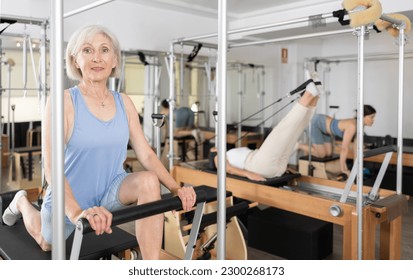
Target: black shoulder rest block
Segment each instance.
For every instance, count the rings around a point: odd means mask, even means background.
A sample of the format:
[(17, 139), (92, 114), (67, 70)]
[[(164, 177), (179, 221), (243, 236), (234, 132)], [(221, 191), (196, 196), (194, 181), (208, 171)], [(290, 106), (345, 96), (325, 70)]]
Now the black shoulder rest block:
[[(339, 159), (339, 155), (331, 155), (333, 156), (321, 158), (313, 156), (311, 158), (312, 161), (317, 162), (327, 162), (335, 160), (337, 160)], [(307, 161), (309, 160), (309, 156), (307, 155), (308, 156), (303, 156), (298, 159), (302, 160), (307, 160)]]

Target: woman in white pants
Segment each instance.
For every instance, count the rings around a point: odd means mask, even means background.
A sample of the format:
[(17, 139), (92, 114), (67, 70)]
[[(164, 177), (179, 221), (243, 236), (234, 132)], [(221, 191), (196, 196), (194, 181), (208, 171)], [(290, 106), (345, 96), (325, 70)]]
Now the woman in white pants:
[[(281, 176), (286, 171), (289, 158), (297, 146), (297, 142), (304, 130), (309, 124), (315, 112), (315, 108), (322, 88), (317, 73), (306, 73), (306, 76), (314, 81), (309, 83), (306, 88), (299, 101), (293, 107), (287, 115), (273, 129), (259, 149), (252, 150), (246, 147), (235, 148), (227, 151), (227, 159), (226, 170), (228, 174), (241, 176), (253, 180), (258, 180), (262, 181), (274, 177)], [(213, 155), (215, 166), (217, 166), (217, 156)]]

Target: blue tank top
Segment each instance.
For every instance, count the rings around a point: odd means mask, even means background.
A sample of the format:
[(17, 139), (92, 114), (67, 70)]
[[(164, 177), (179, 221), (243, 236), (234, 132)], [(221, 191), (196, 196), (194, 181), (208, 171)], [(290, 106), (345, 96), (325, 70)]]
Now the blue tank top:
[[(70, 88), (70, 93), (72, 98), (74, 109), (74, 123), (72, 135), (65, 147), (64, 155), (65, 159), (64, 173), (72, 189), (74, 196), (82, 209), (86, 209), (95, 206), (99, 206), (101, 200), (104, 195), (106, 190), (117, 176), (125, 172), (123, 166), (127, 153), (127, 146), (129, 139), (129, 131), (128, 122), (124, 105), (121, 94), (117, 92), (112, 92), (116, 105), (116, 112), (114, 118), (108, 121), (103, 121), (95, 117), (89, 110), (78, 87)], [(51, 192), (47, 192), (44, 202), (44, 207), (51, 208)]]
[(341, 138), (343, 138), (344, 132), (340, 130), (338, 126), (339, 120), (335, 119), (332, 119), (330, 125), (330, 130), (333, 136), (337, 136)]

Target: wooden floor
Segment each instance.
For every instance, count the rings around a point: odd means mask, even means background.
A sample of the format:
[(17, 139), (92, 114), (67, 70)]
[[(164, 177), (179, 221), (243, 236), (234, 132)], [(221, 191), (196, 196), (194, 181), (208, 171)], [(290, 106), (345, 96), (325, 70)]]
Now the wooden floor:
[[(401, 259), (406, 260), (413, 260), (413, 199), (410, 199), (408, 203), (409, 207), (409, 211), (403, 218), (402, 250), (401, 255)], [(342, 247), (341, 249), (342, 239), (342, 231), (341, 227), (334, 225), (333, 248), (333, 253), (326, 259), (333, 259), (331, 260), (341, 259), (341, 255)], [(248, 247), (248, 259), (253, 260), (272, 260), (281, 259), (280, 257), (263, 252), (250, 247)], [(8, 167), (3, 168), (2, 175), (2, 185), (1, 192), (4, 192), (15, 189), (17, 188), (14, 186), (9, 186), (8, 181)], [(129, 223), (122, 226), (121, 227), (134, 235), (134, 228), (133, 223)], [(284, 242), (281, 240), (274, 240), (274, 242)], [(376, 251), (378, 253), (378, 247)]]

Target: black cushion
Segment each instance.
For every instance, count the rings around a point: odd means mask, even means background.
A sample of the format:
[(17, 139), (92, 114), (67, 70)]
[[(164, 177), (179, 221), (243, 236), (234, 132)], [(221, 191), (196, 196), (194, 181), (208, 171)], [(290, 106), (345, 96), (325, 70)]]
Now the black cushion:
[[(313, 156), (311, 158), (312, 161), (317, 162), (327, 162), (337, 160), (339, 159), (339, 155), (331, 155), (333, 156), (321, 158)], [(309, 156), (303, 156), (298, 159), (303, 160), (307, 160), (307, 161), (309, 160)]]

